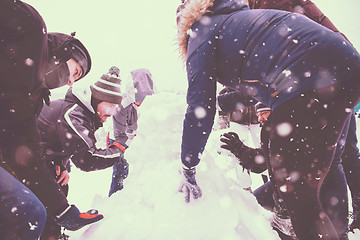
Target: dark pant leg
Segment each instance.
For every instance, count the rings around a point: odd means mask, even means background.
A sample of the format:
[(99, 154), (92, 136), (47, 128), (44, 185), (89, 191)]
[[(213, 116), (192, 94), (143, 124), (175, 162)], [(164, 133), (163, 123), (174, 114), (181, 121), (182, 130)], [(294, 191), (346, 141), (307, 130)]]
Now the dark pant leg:
[(0, 238), (10, 240), (36, 240), (40, 235), (44, 227), (46, 216), (46, 212), (45, 208), (35, 195), (21, 183), (8, 173), (4, 169), (0, 167), (0, 227)]
[(342, 157), (342, 162), (346, 176), (346, 179), (351, 193), (354, 211), (360, 212), (360, 155), (359, 150), (357, 146), (358, 142), (356, 132), (356, 121), (354, 112), (351, 113), (350, 120), (349, 129), (347, 133), (345, 148)]
[(254, 191), (253, 194), (256, 198), (259, 204), (266, 209), (270, 211), (273, 211), (275, 204), (274, 206), (273, 193), (273, 187), (271, 183), (272, 182), (267, 182), (261, 186)]
[[(52, 217), (47, 217), (45, 226), (41, 235), (40, 240), (57, 240), (58, 238), (61, 234), (61, 226), (58, 225)], [(66, 197), (67, 195), (68, 197), (69, 188), (68, 183), (67, 185), (61, 186), (61, 188)]]
[(50, 216), (62, 210), (68, 206), (67, 200), (56, 181), (54, 179), (43, 159), (40, 158), (39, 147), (38, 145), (39, 137), (34, 120), (30, 119), (27, 121), (23, 122), (19, 125), (4, 128), (6, 131), (0, 131), (0, 149), (2, 150), (3, 158), (1, 164), (5, 170), (12, 174), (20, 181), (26, 185), (39, 199), (47, 209), (49, 217)]
[(299, 96), (280, 106), (272, 112), (271, 121), (270, 148), (270, 169), (271, 180), (282, 198), (291, 217), (294, 229), (299, 239), (338, 239), (334, 227), (320, 202), (319, 194), (320, 188), (331, 165), (335, 150), (335, 146), (339, 139), (350, 110), (355, 106), (359, 99), (359, 89), (353, 81), (346, 84), (321, 89)]

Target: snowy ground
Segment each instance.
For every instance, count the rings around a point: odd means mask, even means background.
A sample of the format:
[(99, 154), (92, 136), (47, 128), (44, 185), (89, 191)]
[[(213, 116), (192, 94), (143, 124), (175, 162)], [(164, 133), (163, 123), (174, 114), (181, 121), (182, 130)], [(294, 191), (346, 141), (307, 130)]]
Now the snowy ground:
[[(268, 221), (270, 214), (259, 206), (253, 196), (242, 188), (249, 186), (251, 179), (238, 168), (232, 157), (218, 154), (219, 146), (219, 136), (223, 130), (214, 131), (210, 137), (201, 162), (198, 166), (197, 181), (203, 192), (203, 197), (186, 205), (184, 201), (184, 196), (177, 192), (181, 178), (180, 171), (180, 148), (183, 116), (186, 107), (185, 96), (172, 93), (161, 93), (147, 98), (140, 108), (140, 114), (138, 133), (125, 155), (130, 165), (129, 177), (125, 181), (125, 188), (109, 198), (107, 196), (110, 184), (112, 169), (104, 170), (90, 173), (81, 172), (74, 167), (71, 173), (69, 200), (83, 210), (94, 208), (99, 210), (105, 217), (102, 221), (89, 227), (84, 228), (76, 232), (67, 232), (72, 240), (80, 239), (137, 240), (149, 239), (160, 240), (164, 239), (195, 240), (206, 239), (243, 240), (269, 240), (278, 239), (277, 235), (271, 230)], [(260, 183), (258, 175), (253, 178), (252, 188), (256, 188)], [(360, 231), (355, 234), (348, 234), (351, 240), (360, 239)], [(244, 131), (242, 136), (248, 135)]]

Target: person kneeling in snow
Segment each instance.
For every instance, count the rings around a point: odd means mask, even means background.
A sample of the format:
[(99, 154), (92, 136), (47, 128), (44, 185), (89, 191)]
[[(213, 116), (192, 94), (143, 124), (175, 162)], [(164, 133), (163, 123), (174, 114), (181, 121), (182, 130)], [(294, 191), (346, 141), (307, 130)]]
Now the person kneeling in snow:
[[(128, 91), (127, 101), (122, 101), (121, 105), (117, 108), (115, 113), (113, 116), (113, 125), (115, 142), (119, 143), (125, 149), (127, 149), (130, 143), (136, 135), (138, 117), (138, 109), (144, 100), (146, 96), (154, 94), (153, 85), (152, 75), (148, 69), (138, 69), (131, 72), (132, 77), (133, 81), (133, 86), (135, 90), (135, 95)], [(123, 180), (127, 177), (128, 173), (128, 165), (125, 159), (123, 157), (120, 162), (114, 165), (113, 168), (112, 180), (109, 192), (109, 197), (116, 192), (123, 189)], [(113, 144), (114, 140), (111, 139), (109, 144)]]
[[(42, 158), (46, 161), (61, 185), (64, 192), (67, 196), (68, 190), (67, 182), (69, 178), (67, 174), (70, 170), (70, 159), (79, 168), (84, 171), (94, 171), (110, 167), (121, 161), (123, 154), (123, 150), (115, 143), (106, 149), (100, 149), (96, 147), (95, 131), (99, 128), (106, 119), (114, 114), (116, 106), (121, 103), (122, 97), (120, 85), (121, 81), (118, 77), (118, 73), (111, 72), (101, 76), (101, 79), (94, 83), (89, 89), (78, 86), (69, 89), (66, 95), (65, 99), (61, 99), (50, 102), (50, 105), (43, 108), (37, 120), (38, 127), (40, 132), (40, 143), (43, 149)], [(59, 234), (60, 228), (55, 226)], [(60, 165), (60, 169), (53, 168)]]
[[(240, 165), (247, 170), (256, 173), (261, 173), (267, 170), (266, 159), (268, 156), (268, 150), (267, 148), (269, 139), (267, 130), (268, 126), (267, 122), (271, 112), (270, 108), (259, 102), (255, 105), (256, 109), (256, 114), (262, 127), (261, 134), (261, 148), (253, 148), (246, 146), (235, 132), (224, 133), (220, 140), (225, 144), (220, 147), (228, 150), (237, 157)], [(266, 191), (258, 190), (262, 187), (254, 191), (254, 194), (260, 204), (266, 209), (275, 212), (271, 222), (273, 229), (277, 231), (281, 239), (296, 239), (296, 237), (292, 227), (290, 218), (285, 207), (279, 197), (275, 193), (273, 196), (273, 191), (270, 193), (268, 189)], [(273, 205), (267, 204), (261, 204), (266, 201), (271, 201)], [(262, 186), (270, 186), (271, 182), (267, 182)], [(271, 200), (267, 199), (262, 198), (271, 198)]]

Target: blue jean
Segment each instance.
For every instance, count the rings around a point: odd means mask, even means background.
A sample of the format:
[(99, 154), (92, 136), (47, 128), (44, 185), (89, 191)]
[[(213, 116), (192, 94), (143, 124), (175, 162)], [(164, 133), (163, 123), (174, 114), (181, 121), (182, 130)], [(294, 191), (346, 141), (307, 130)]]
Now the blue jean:
[(24, 185), (12, 176), (0, 166), (0, 238), (3, 239), (30, 240), (34, 240), (38, 239), (43, 229), (46, 219), (46, 211), (44, 206), (34, 194)]

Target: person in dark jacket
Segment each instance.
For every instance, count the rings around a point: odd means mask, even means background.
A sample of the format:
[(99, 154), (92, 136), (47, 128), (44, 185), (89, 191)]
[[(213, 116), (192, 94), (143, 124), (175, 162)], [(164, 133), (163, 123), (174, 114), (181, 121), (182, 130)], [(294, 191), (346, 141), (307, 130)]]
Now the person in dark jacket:
[[(269, 153), (268, 149), (269, 139), (268, 130), (267, 132), (268, 125), (267, 121), (271, 113), (271, 109), (263, 104), (259, 102), (256, 105), (256, 111), (258, 118), (259, 123), (260, 121), (262, 127), (261, 132), (261, 144), (259, 148), (253, 148), (246, 146), (235, 132), (229, 132), (222, 135), (220, 139), (222, 143), (221, 148), (227, 149), (236, 156), (241, 166), (247, 170), (256, 173), (261, 173), (267, 170), (267, 165)], [(284, 205), (281, 200), (272, 189), (271, 181), (266, 183), (254, 191), (253, 193), (259, 204), (268, 210), (274, 212), (274, 214), (271, 220), (271, 225), (278, 233), (280, 238), (284, 240), (296, 239), (295, 233), (294, 233), (290, 218)]]
[[(108, 149), (101, 149), (96, 146), (95, 132), (107, 118), (112, 116), (115, 112), (116, 106), (121, 103), (122, 97), (120, 86), (121, 79), (111, 73), (101, 75), (100, 80), (93, 84), (90, 89), (80, 86), (75, 86), (69, 89), (64, 99), (55, 100), (50, 102), (50, 105), (43, 108), (37, 120), (38, 127), (40, 132), (40, 143), (43, 149), (43, 158), (48, 165), (57, 181), (62, 185), (62, 190), (66, 196), (68, 193), (68, 177), (65, 177), (70, 170), (70, 160), (79, 168), (84, 171), (94, 171), (110, 167), (117, 163), (128, 164), (122, 159), (124, 148), (115, 142)], [(41, 239), (46, 239), (57, 238), (61, 232), (60, 226), (49, 219)], [(59, 169), (55, 168), (59, 165)]]
[[(137, 69), (131, 72), (133, 87), (129, 91), (127, 99), (122, 102), (117, 109), (113, 117), (113, 121), (114, 139), (116, 140), (110, 139), (111, 144), (115, 141), (122, 145), (126, 149), (128, 148), (130, 143), (136, 135), (137, 126), (138, 118), (138, 109), (144, 101), (146, 96), (153, 95), (154, 91), (152, 76), (149, 70), (144, 68), (140, 69)], [(108, 195), (109, 197), (116, 192), (123, 189), (123, 181), (128, 175), (128, 164), (117, 163), (113, 167), (112, 181), (110, 187), (109, 193)], [(121, 161), (126, 163), (125, 158)], [(133, 89), (134, 93), (130, 94)]]
[[(352, 112), (346, 123), (342, 134), (337, 146), (331, 168), (322, 190), (331, 194), (326, 194), (328, 199), (335, 193), (336, 197), (338, 200), (338, 204), (329, 204), (330, 200), (322, 202), (326, 205), (327, 212), (331, 212), (332, 222), (336, 223), (336, 229), (340, 236), (343, 235), (345, 236), (348, 230), (348, 211), (347, 188), (348, 183), (351, 192), (353, 209), (353, 220), (350, 226), (350, 231), (360, 227), (360, 190), (358, 182), (360, 182), (360, 154), (357, 146), (356, 127), (355, 114)], [(275, 9), (298, 12), (305, 15), (316, 22), (336, 32), (340, 32), (312, 1), (286, 0), (276, 0), (268, 1), (258, 0), (254, 1), (250, 0), (249, 3), (250, 8), (257, 9)], [(341, 33), (346, 39), (346, 36)], [(329, 180), (331, 179), (338, 179), (336, 180)]]
[[(29, 200), (26, 209), (15, 205), (10, 209), (5, 210), (6, 202), (2, 206), (1, 214), (8, 210), (12, 211), (17, 208), (19, 212), (10, 216), (15, 217), (19, 215), (36, 214), (27, 219), (38, 219), (39, 225), (35, 226), (21, 222), (21, 219), (6, 219), (6, 223), (1, 225), (6, 227), (2, 228), (2, 236), (9, 236), (9, 238), (26, 239), (38, 239), (42, 229), (44, 215), (38, 200), (45, 206), (49, 217), (57, 218), (58, 224), (72, 230), (76, 229), (101, 219), (103, 215), (95, 214), (84, 214), (87, 219), (81, 217), (75, 205), (70, 206), (65, 196), (60, 190), (59, 185), (55, 182), (44, 161), (40, 159), (39, 137), (36, 126), (35, 120), (43, 105), (43, 101), (48, 102), (49, 88), (59, 86), (60, 73), (67, 82), (70, 77), (70, 72), (74, 70), (76, 64), (80, 64), (75, 59), (72, 48), (67, 52), (71, 53), (63, 57), (58, 57), (54, 55), (49, 56), (49, 50), (57, 51), (50, 46), (45, 23), (37, 11), (29, 5), (20, 1), (0, 0), (0, 92), (1, 96), (0, 107), (0, 135), (1, 167), (18, 179), (24, 186), (16, 186), (15, 181), (6, 175), (2, 176), (0, 185), (4, 185), (4, 180), (14, 183), (18, 192), (7, 191), (1, 186), (1, 198), (9, 200), (19, 197), (20, 202), (23, 195), (20, 190), (28, 191), (28, 187), (37, 197), (29, 193), (25, 199)], [(84, 76), (90, 69), (90, 64), (84, 72), (78, 79)], [(66, 64), (69, 59), (71, 64)], [(57, 58), (56, 62), (51, 60)], [(61, 45), (57, 50), (61, 49)]]
[[(318, 198), (321, 185), (325, 178), (332, 161), (335, 149), (345, 122), (351, 111), (359, 101), (360, 91), (356, 82), (360, 75), (360, 55), (344, 37), (328, 29), (299, 14), (275, 10), (250, 10), (248, 6), (241, 1), (217, 0), (188, 0), (178, 16), (178, 43), (183, 58), (186, 62), (189, 84), (187, 96), (188, 107), (184, 122), (181, 158), (184, 166), (182, 188), (185, 192), (187, 202), (192, 197), (199, 198), (202, 194), (195, 177), (195, 167), (200, 161), (199, 157), (203, 150), (212, 127), (215, 112), (216, 82), (242, 92), (242, 105), (247, 106), (255, 104), (254, 99), (268, 105), (272, 110), (268, 170), (275, 188), (283, 200), (291, 218), (295, 233), (299, 239), (338, 239), (333, 225), (322, 207)], [(207, 115), (198, 115), (197, 109), (206, 109)]]

